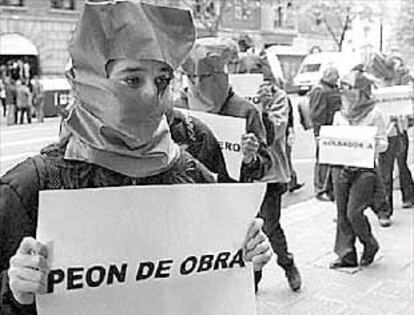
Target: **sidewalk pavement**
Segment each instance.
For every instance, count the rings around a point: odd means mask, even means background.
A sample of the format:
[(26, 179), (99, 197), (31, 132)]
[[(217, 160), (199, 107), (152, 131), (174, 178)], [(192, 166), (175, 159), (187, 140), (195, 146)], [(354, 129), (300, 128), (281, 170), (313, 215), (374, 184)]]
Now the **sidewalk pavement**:
[[(322, 202), (312, 199), (283, 209), (281, 222), (286, 234), (290, 251), (294, 253), (296, 262), (301, 273), (303, 282), (302, 290), (298, 293), (294, 293), (289, 289), (283, 270), (275, 264), (275, 257), (264, 269), (263, 277), (257, 297), (258, 309), (258, 315), (289, 315), (329, 315), (333, 314), (350, 315), (370, 315), (393, 314), (410, 315), (414, 314), (414, 285), (413, 281), (414, 267), (414, 235), (413, 231), (414, 223), (414, 209), (401, 209), (400, 192), (394, 192), (396, 204), (391, 227), (385, 228), (380, 227), (377, 219), (370, 209), (366, 210), (372, 226), (374, 235), (379, 240), (380, 250), (373, 264), (367, 267), (348, 270), (331, 270), (328, 266), (329, 262), (335, 258), (333, 252), (336, 224), (332, 221), (336, 216), (335, 204), (328, 202)], [(362, 246), (358, 243), (358, 254), (362, 253)]]

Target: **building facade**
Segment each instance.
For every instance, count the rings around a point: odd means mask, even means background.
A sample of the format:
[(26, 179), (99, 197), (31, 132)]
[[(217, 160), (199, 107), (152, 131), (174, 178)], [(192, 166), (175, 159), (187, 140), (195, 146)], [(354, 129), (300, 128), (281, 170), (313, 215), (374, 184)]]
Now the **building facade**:
[[(30, 58), (38, 63), (34, 67), (34, 72), (47, 76), (61, 74), (68, 59), (67, 45), (69, 39), (84, 4), (84, 0), (0, 0), (0, 63), (7, 61), (7, 58), (19, 58), (28, 54)], [(294, 27), (288, 23), (289, 19), (281, 13), (282, 0), (212, 0), (209, 9), (218, 10), (222, 1), (227, 3), (218, 26), (218, 34), (237, 38), (242, 34), (247, 35), (253, 40), (254, 44), (260, 46), (274, 44), (291, 45), (296, 34)], [(204, 25), (200, 21), (200, 9), (205, 5), (205, 1), (193, 0), (147, 0), (145, 1), (172, 6), (185, 6), (193, 9), (197, 27), (200, 35), (207, 33)]]
[(67, 44), (78, 18), (84, 2), (83, 0), (0, 0), (0, 56), (4, 62), (9, 58), (22, 58), (27, 55), (32, 57), (35, 56), (36, 62), (34, 72), (46, 75), (55, 75), (62, 74), (65, 65), (68, 59)]

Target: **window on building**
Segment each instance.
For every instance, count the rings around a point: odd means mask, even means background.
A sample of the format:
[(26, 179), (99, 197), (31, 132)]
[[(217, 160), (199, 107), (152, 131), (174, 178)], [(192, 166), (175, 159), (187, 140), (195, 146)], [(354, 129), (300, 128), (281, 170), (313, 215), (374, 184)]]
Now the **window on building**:
[(234, 10), (235, 18), (239, 20), (249, 20), (252, 14), (252, 10), (249, 5), (249, 1), (247, 0), (236, 0), (234, 4)]
[(76, 0), (51, 0), (51, 8), (54, 9), (71, 10), (75, 10), (76, 6), (75, 5)]
[(23, 7), (24, 5), (24, 0), (0, 0), (0, 5), (3, 6), (8, 6)]
[(193, 6), (193, 11), (195, 18), (199, 18), (207, 15), (208, 16), (214, 16), (215, 12), (214, 0), (195, 0)]
[(283, 9), (282, 5), (279, 4), (274, 10), (274, 28), (278, 28), (282, 27), (284, 23), (283, 22)]

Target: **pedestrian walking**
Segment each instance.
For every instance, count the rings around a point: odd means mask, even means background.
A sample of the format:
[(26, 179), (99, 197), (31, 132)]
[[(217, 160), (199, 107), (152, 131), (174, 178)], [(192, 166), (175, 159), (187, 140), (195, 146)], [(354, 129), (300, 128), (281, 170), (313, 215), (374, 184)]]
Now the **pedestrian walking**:
[(7, 110), (7, 125), (10, 125), (17, 124), (18, 116), (18, 112), (16, 102), (17, 102), (16, 91), (16, 85), (14, 80), (9, 77), (7, 77), (5, 83), (6, 100)]
[(31, 118), (32, 96), (30, 91), (27, 85), (23, 84), (21, 80), (17, 80), (16, 83), (16, 100), (17, 110), (19, 111), (20, 115), (20, 124), (23, 124), (24, 120), (24, 115), (26, 114), (27, 121), (30, 125), (31, 121)]
[(13, 60), (10, 65), (10, 75), (12, 79), (13, 80), (15, 81), (20, 79), (21, 78), (20, 73), (20, 68), (18, 62), (15, 60)]
[(28, 61), (27, 57), (25, 57), (24, 60), (22, 67), (22, 77), (25, 83), (26, 81), (27, 85), (30, 81), (31, 77), (31, 67)]
[[(379, 156), (379, 168), (385, 187), (386, 193), (391, 210), (389, 217), (392, 217), (394, 205), (393, 198), (393, 175), (395, 162), (397, 162), (399, 178), (399, 184), (401, 192), (402, 204), (402, 208), (414, 208), (414, 183), (412, 175), (407, 163), (409, 144), (408, 129), (414, 125), (413, 120), (413, 116), (395, 116), (390, 119), (387, 129), (387, 133), (389, 145), (387, 150)], [(404, 64), (402, 59), (398, 58), (389, 57), (384, 60), (385, 64), (389, 70), (389, 77), (380, 77), (382, 86), (412, 85), (413, 81), (409, 74), (408, 70)]]
[[(272, 169), (261, 180), (267, 182), (266, 193), (259, 212), (259, 217), (263, 218), (265, 223), (263, 228), (271, 243), (273, 250), (276, 254), (277, 263), (284, 271), (290, 287), (294, 292), (300, 289), (302, 281), (299, 271), (294, 261), (293, 253), (289, 252), (286, 238), (280, 222), (282, 196), (288, 190), (288, 186), (291, 180), (290, 168), (286, 150), (287, 140), (287, 129), (289, 118), (289, 107), (287, 94), (281, 88), (281, 79), (274, 76), (269, 63), (265, 54), (260, 55), (251, 55), (241, 58), (239, 71), (243, 73), (262, 73), (264, 81), (258, 92), (259, 103), (266, 132), (266, 140), (268, 148), (272, 158)], [(255, 274), (256, 292), (262, 277), (261, 271), (256, 271)]]
[[(264, 78), (266, 82), (261, 88), (259, 92), (259, 98), (263, 112), (263, 118), (266, 127), (268, 147), (272, 155), (274, 171), (272, 175), (265, 178), (268, 182), (266, 192), (259, 214), (265, 220), (264, 230), (270, 241), (273, 249), (277, 257), (277, 263), (284, 271), (290, 287), (294, 291), (298, 291), (301, 286), (301, 277), (294, 260), (293, 254), (288, 250), (288, 246), (285, 234), (280, 222), (282, 196), (288, 189), (291, 179), (290, 168), (286, 148), (286, 133), (288, 122), (289, 109), (288, 98), (285, 92), (276, 85), (276, 81), (273, 76), (265, 73)], [(260, 274), (255, 275), (261, 278)]]
[(38, 121), (38, 122), (42, 123), (44, 119), (44, 91), (38, 75), (35, 75), (33, 79), (32, 89), (33, 103), (33, 107), (35, 111), (36, 117)]
[[(319, 138), (319, 133), (321, 125), (331, 125), (332, 123), (335, 112), (339, 110), (341, 105), (341, 101), (337, 85), (339, 77), (337, 69), (332, 67), (325, 70), (320, 81), (309, 93), (310, 114), (312, 122), (315, 138)], [(332, 179), (329, 165), (319, 163), (319, 146), (316, 140), (316, 160), (314, 170), (314, 188), (317, 199), (323, 201), (332, 200), (334, 195), (332, 189)]]
[[(337, 209), (337, 225), (334, 251), (339, 257), (330, 264), (331, 268), (354, 267), (358, 266), (355, 244), (357, 238), (365, 246), (360, 262), (361, 267), (372, 263), (379, 248), (379, 244), (373, 235), (368, 219), (364, 214), (364, 210), (371, 205), (375, 194), (377, 168), (372, 169), (344, 166), (333, 166), (333, 178), (335, 198)], [(371, 91), (371, 82), (362, 72), (354, 70), (342, 79), (342, 90), (341, 94), (342, 109), (334, 115), (334, 125), (369, 126), (377, 127), (375, 152), (376, 156), (387, 149), (387, 140), (385, 128), (385, 119), (380, 110), (375, 107), (375, 103)]]
[[(2, 289), (0, 300), (0, 313), (5, 315), (16, 314), (36, 315), (35, 296), (46, 290), (47, 248), (35, 239), (26, 237), (35, 235), (39, 191), (49, 189), (78, 189), (128, 185), (202, 183), (214, 183), (214, 176), (199, 162), (173, 142), (165, 114), (167, 102), (170, 98), (168, 86), (174, 69), (178, 67), (193, 45), (195, 30), (190, 11), (157, 6), (134, 1), (111, 2), (104, 5), (87, 1), (70, 45), (70, 53), (74, 66), (66, 73), (74, 91), (75, 103), (64, 123), (66, 136), (57, 144), (48, 147), (38, 156), (28, 159), (8, 172), (0, 181), (0, 208), (2, 236), (0, 240), (0, 265)], [(245, 239), (244, 258), (253, 262), (255, 269), (260, 269), (270, 258), (270, 246), (260, 228), (260, 219), (255, 219), (252, 224)], [(8, 279), (5, 272), (8, 268)]]
[(0, 102), (3, 108), (3, 117), (6, 117), (7, 113), (6, 95), (6, 87), (5, 82), (3, 76), (2, 77), (0, 73)]

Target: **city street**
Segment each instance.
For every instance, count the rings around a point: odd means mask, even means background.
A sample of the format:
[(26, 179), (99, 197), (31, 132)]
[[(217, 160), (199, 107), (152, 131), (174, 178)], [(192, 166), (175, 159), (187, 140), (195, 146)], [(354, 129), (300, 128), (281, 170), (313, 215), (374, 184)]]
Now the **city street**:
[[(290, 249), (294, 254), (303, 279), (303, 287), (300, 293), (293, 293), (288, 287), (283, 271), (273, 261), (266, 266), (257, 296), (258, 308), (258, 315), (289, 314), (329, 315), (333, 314), (354, 315), (401, 314), (408, 315), (413, 314), (414, 287), (413, 283), (414, 263), (414, 243), (413, 239), (414, 217), (414, 210), (402, 210), (399, 190), (395, 192), (396, 207), (392, 226), (388, 228), (381, 228), (371, 210), (367, 210), (374, 232), (380, 243), (381, 249), (375, 261), (371, 266), (361, 269), (333, 271), (328, 268), (329, 261), (334, 258), (332, 251), (335, 234), (335, 205), (328, 202), (320, 202), (313, 198), (312, 188), (314, 146), (312, 132), (305, 132), (297, 121), (297, 113), (295, 110), (296, 132), (296, 141), (294, 153), (294, 164), (300, 180), (307, 183), (301, 191), (286, 195), (281, 221), (286, 233)], [(6, 126), (3, 117), (0, 123), (0, 175), (13, 165), (27, 157), (36, 154), (43, 146), (56, 140), (59, 126), (59, 118), (48, 118), (44, 124), (33, 123), (29, 125)], [(300, 99), (296, 96), (292, 96), (295, 105)], [(413, 155), (411, 147), (410, 158), (412, 162)], [(360, 253), (363, 248), (358, 247)]]
[[(60, 119), (56, 118), (48, 118), (44, 124), (38, 124), (35, 119), (31, 125), (26, 124), (22, 125), (6, 126), (5, 118), (0, 118), (0, 176), (13, 165), (27, 157), (38, 153), (40, 149), (46, 145), (55, 141), (57, 137)], [(313, 188), (312, 184), (313, 178), (314, 150), (314, 143), (312, 131), (304, 131), (299, 123), (297, 111), (294, 111), (296, 140), (293, 154), (294, 166), (298, 174), (298, 181), (307, 183), (301, 190), (292, 194), (288, 195), (284, 201), (285, 205), (290, 205), (310, 198), (313, 192)], [(291, 97), (294, 105), (296, 105), (300, 98), (292, 93)]]

